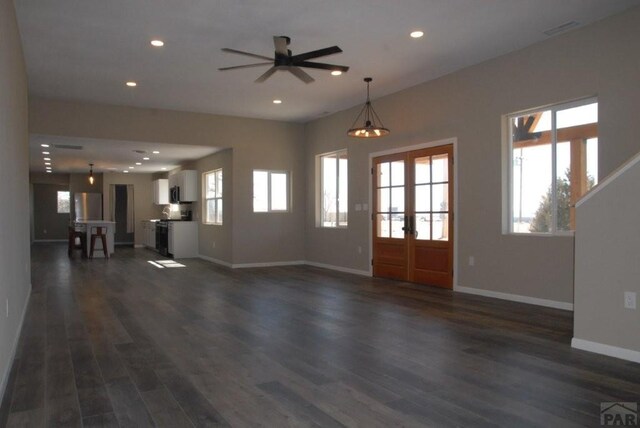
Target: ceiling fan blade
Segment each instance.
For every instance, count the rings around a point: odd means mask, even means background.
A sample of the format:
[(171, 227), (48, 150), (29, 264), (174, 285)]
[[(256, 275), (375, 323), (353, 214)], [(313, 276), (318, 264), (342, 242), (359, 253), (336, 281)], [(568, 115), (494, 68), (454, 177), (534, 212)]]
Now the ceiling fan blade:
[(275, 52), (278, 54), (288, 56), (288, 47), (287, 47), (290, 41), (289, 37), (283, 36), (274, 36), (273, 39), (274, 40)]
[(307, 61), (298, 61), (293, 64), (294, 66), (311, 68), (345, 72), (349, 70), (348, 66), (337, 65), (324, 63), (319, 63)]
[(256, 67), (260, 66), (273, 64), (272, 60), (269, 62), (257, 63), (244, 65), (236, 66), (232, 66), (228, 67), (218, 68), (219, 71), (223, 71), (237, 69), (247, 68)]
[(301, 54), (297, 55), (291, 57), (292, 61), (296, 62), (330, 55), (343, 52), (338, 46), (334, 46)]
[(261, 83), (265, 81), (278, 70), (278, 67), (274, 67), (276, 66), (272, 67), (255, 80), (256, 83)]
[(305, 83), (308, 84), (314, 82), (314, 80), (309, 74), (297, 67), (293, 66), (294, 67), (288, 67), (288, 70), (294, 75)]
[(266, 60), (273, 61), (273, 58), (268, 57), (251, 53), (241, 51), (233, 49), (227, 48), (222, 48), (221, 50), (225, 52), (233, 53), (252, 57)]

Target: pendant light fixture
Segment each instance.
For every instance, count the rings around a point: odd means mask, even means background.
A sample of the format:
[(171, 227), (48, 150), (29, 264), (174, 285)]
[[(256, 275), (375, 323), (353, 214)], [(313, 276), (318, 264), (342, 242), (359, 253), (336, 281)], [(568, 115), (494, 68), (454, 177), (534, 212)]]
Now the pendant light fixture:
[(88, 180), (89, 180), (90, 185), (93, 185), (95, 180), (93, 176), (93, 173), (92, 168), (94, 164), (93, 163), (89, 163), (90, 167), (90, 171)]
[[(386, 136), (390, 133), (390, 130), (384, 127), (380, 119), (371, 105), (369, 91), (369, 85), (372, 80), (371, 76), (370, 77), (363, 78), (367, 85), (367, 97), (365, 105), (351, 127), (348, 131), (349, 136), (360, 138), (374, 138)], [(356, 125), (362, 118), (364, 121), (362, 127), (356, 127)]]

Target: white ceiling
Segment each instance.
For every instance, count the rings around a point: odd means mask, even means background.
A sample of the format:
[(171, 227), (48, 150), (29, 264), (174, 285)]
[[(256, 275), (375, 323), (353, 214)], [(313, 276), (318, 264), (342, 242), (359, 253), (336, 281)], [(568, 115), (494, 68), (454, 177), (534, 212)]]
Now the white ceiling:
[[(45, 157), (51, 158), (52, 172), (77, 173), (87, 173), (89, 169), (89, 163), (94, 163), (93, 172), (122, 172), (126, 170), (132, 173), (151, 173), (169, 171), (179, 166), (183, 162), (198, 159), (216, 152), (219, 148), (187, 145), (158, 144), (124, 141), (103, 140), (31, 135), (30, 140), (30, 171), (45, 172)], [(76, 148), (56, 147), (62, 145)], [(40, 145), (49, 144), (48, 148)], [(49, 151), (49, 155), (42, 154)], [(143, 157), (150, 157), (144, 161)], [(136, 165), (137, 161), (143, 165)], [(152, 152), (159, 151), (158, 155)]]
[[(280, 120), (304, 122), (363, 103), (365, 96), (364, 76), (372, 76), (371, 99), (398, 91), (546, 39), (544, 31), (570, 21), (576, 21), (583, 25), (640, 4), (640, 0), (351, 0), (199, 0), (177, 1), (106, 0), (15, 0), (28, 73), (30, 94), (36, 96)], [(317, 81), (306, 85), (287, 72), (278, 72), (264, 83), (253, 83), (269, 66), (218, 72), (219, 67), (247, 64), (261, 61), (220, 51), (226, 47), (267, 56), (273, 56), (273, 36), (291, 36), (290, 50), (296, 54), (335, 45), (341, 46), (343, 53), (317, 60), (350, 66), (350, 71), (335, 78), (326, 71), (306, 69)], [(412, 39), (407, 35), (414, 29), (424, 30), (423, 39)], [(165, 47), (153, 48), (149, 42), (155, 38), (165, 40)], [(125, 87), (127, 80), (138, 81), (136, 88)], [(109, 149), (102, 160), (111, 162)], [(279, 106), (271, 102), (276, 98), (284, 101)]]

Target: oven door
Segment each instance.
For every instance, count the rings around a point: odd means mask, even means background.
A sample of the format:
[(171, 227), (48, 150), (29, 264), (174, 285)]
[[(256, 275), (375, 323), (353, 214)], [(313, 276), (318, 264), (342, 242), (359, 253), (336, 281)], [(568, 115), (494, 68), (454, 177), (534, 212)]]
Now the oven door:
[(161, 255), (168, 256), (168, 224), (165, 222), (158, 222), (156, 225), (156, 248)]

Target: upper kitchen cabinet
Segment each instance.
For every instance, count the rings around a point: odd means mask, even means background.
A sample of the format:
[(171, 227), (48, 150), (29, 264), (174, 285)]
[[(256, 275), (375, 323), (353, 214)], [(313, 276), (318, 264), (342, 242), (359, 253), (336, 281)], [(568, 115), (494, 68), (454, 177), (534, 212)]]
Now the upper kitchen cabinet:
[(154, 204), (159, 205), (165, 205), (169, 204), (169, 179), (158, 179), (153, 181), (153, 200)]
[(179, 189), (179, 202), (194, 202), (198, 200), (197, 171), (195, 170), (183, 170), (169, 176), (169, 190), (177, 186)]

